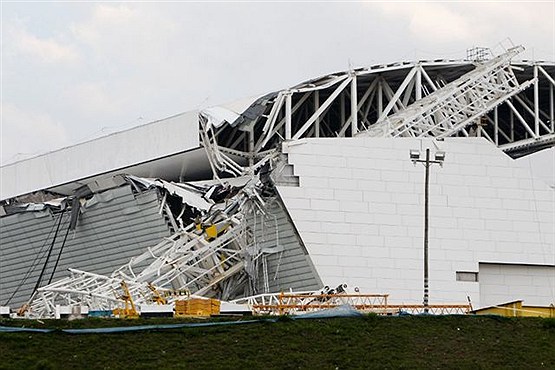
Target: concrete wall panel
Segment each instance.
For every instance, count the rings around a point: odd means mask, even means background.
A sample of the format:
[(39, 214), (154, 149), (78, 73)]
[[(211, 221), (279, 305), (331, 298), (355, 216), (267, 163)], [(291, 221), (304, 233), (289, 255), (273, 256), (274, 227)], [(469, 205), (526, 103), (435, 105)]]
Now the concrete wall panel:
[[(421, 303), (423, 292), (423, 247), (424, 169), (421, 164), (413, 165), (409, 159), (409, 150), (431, 148), (432, 152), (439, 148), (447, 153), (444, 166), (432, 165), (430, 180), (430, 303), (465, 303), (469, 295), (477, 308), (484, 298), (480, 293), (479, 282), (456, 281), (456, 271), (478, 271), (479, 262), (555, 265), (554, 233), (555, 191), (544, 181), (534, 177), (531, 170), (507, 156), (492, 144), (481, 138), (448, 138), (440, 142), (429, 139), (347, 138), (325, 139), (305, 139), (284, 148), (301, 186), (297, 188), (278, 189), (324, 284), (331, 285), (346, 283), (368, 293), (389, 293), (391, 302), (404, 303)], [(543, 295), (535, 303), (549, 304), (555, 300), (552, 292), (550, 297)], [(509, 293), (497, 295), (494, 299), (502, 301), (514, 296)], [(330, 159), (346, 166), (338, 168), (329, 167)], [(310, 203), (297, 202), (301, 198), (309, 199)]]

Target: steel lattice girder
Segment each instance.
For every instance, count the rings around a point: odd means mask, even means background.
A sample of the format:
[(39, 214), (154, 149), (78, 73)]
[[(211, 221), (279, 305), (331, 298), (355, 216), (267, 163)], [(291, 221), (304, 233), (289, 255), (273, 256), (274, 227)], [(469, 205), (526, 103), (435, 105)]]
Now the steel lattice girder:
[(517, 47), (479, 66), (475, 69), (398, 112), (373, 125), (368, 132), (369, 136), (392, 137), (402, 136), (417, 137), (429, 136), (440, 137), (453, 136), (471, 123), (514, 95), (528, 87), (535, 82), (534, 78), (519, 85), (510, 65), (511, 58), (525, 49)]
[[(121, 306), (121, 302), (117, 294), (120, 288), (121, 278), (109, 277), (79, 270), (69, 268), (70, 276), (38, 289), (31, 299), (29, 306), (29, 310), (31, 317), (53, 317), (56, 305), (84, 305), (98, 309), (111, 309)], [(147, 284), (143, 284), (131, 281), (127, 282), (130, 292), (140, 301), (149, 290)]]
[(495, 58), (479, 62), (450, 60), (424, 61), (376, 66), (338, 73), (309, 81), (294, 87), (264, 96), (251, 105), (236, 122), (218, 127), (210, 138), (210, 145), (220, 152), (232, 153), (245, 158), (258, 158), (269, 149), (278, 148), (281, 141), (312, 137), (345, 137), (357, 135), (394, 136), (483, 136), (516, 157), (555, 144), (554, 110), (555, 64), (546, 62), (514, 62), (514, 57), (524, 48), (516, 47)]

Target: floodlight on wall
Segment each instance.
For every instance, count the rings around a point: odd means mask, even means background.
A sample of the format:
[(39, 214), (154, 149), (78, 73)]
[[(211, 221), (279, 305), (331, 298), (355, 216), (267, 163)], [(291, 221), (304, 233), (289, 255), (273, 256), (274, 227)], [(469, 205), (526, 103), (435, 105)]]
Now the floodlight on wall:
[(445, 159), (445, 155), (446, 155), (444, 151), (439, 151), (435, 152), (435, 161), (439, 162), (441, 165)]
[(410, 159), (413, 161), (419, 160), (420, 158), (420, 152), (421, 151), (412, 149), (409, 151), (410, 157)]

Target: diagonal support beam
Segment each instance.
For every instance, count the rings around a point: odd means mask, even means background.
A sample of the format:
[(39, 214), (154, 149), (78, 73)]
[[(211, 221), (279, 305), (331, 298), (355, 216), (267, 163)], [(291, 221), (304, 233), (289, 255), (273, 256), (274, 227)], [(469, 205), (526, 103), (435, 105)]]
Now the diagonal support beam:
[(405, 90), (414, 77), (418, 67), (413, 67), (409, 72), (395, 93), (392, 97), (388, 104), (383, 111), (377, 121), (382, 121), (391, 111), (400, 98), (402, 94)]
[[(359, 111), (371, 95), (372, 93), (372, 98), (375, 91), (375, 89), (378, 83), (378, 79), (374, 79), (368, 88), (363, 96), (358, 103), (357, 108)], [(352, 119), (352, 114), (346, 121), (345, 123), (338, 134), (339, 137), (343, 137), (348, 128), (351, 123)], [(366, 117), (367, 111), (364, 116), (365, 119)]]
[(335, 99), (345, 88), (350, 82), (351, 84), (352, 77), (349, 77), (344, 80), (326, 100), (320, 107), (303, 125), (295, 134), (291, 139), (297, 140), (306, 132), (315, 121), (317, 117), (319, 117), (330, 105)]

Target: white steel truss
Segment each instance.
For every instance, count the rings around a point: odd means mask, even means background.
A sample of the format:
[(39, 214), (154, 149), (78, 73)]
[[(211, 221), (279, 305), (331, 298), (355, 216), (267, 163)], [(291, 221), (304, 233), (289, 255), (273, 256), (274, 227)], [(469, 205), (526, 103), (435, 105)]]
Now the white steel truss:
[[(215, 285), (236, 273), (243, 263), (240, 257), (242, 250), (246, 247), (245, 232), (239, 220), (231, 217), (222, 220), (213, 226), (220, 230), (221, 235), (208, 242), (206, 233), (198, 230), (192, 231), (181, 230), (175, 234), (139, 256), (131, 259), (129, 263), (115, 272), (127, 281), (150, 282), (155, 286), (189, 290), (195, 294), (204, 294), (209, 295), (210, 291)], [(136, 272), (136, 268), (141, 266), (146, 261), (150, 261), (149, 265)]]
[[(362, 68), (326, 76), (260, 98), (234, 122), (210, 128), (210, 134), (201, 133), (205, 147), (211, 148), (216, 164), (215, 171), (248, 172), (247, 167), (255, 163), (284, 140), (296, 140), (308, 137), (349, 137), (358, 135), (381, 136), (443, 137), (450, 136), (483, 136), (511, 155), (517, 157), (555, 144), (554, 109), (555, 64), (545, 62), (516, 62), (512, 59), (524, 49), (519, 45), (494, 58), (469, 61), (440, 60), (399, 63)], [(201, 122), (207, 121), (201, 112)]]
[[(383, 113), (380, 120), (367, 131), (369, 136), (390, 137), (402, 136), (415, 137), (431, 136), (440, 138), (454, 135), (463, 130), (464, 134), (469, 135), (464, 129), (478, 118), (484, 115), (495, 107), (531, 85), (537, 80), (533, 79), (520, 84), (513, 73), (510, 62), (514, 56), (524, 50), (522, 47), (516, 47), (501, 55), (478, 66), (472, 71), (465, 74), (456, 80), (444, 86), (400, 111), (387, 117)], [(396, 94), (390, 102), (389, 107), (399, 99), (400, 95)]]
[[(70, 275), (45, 287), (39, 288), (30, 301), (30, 303), (26, 309), (31, 317), (53, 317), (55, 312), (56, 305), (81, 306), (87, 306), (99, 310), (110, 310), (120, 306), (124, 303), (119, 299), (120, 291), (121, 278), (109, 277), (75, 269), (69, 269)], [(128, 286), (133, 295), (137, 297), (142, 297), (148, 290), (148, 286), (132, 282), (128, 282)]]

